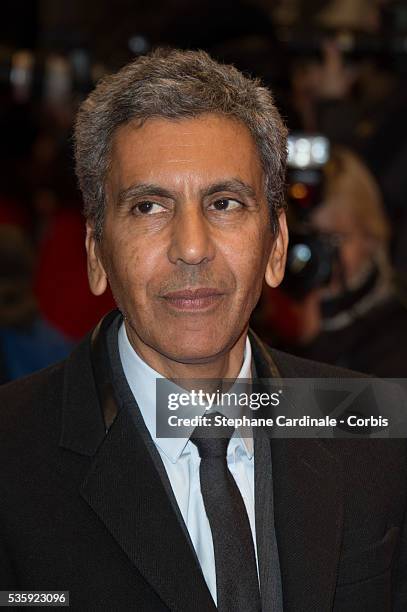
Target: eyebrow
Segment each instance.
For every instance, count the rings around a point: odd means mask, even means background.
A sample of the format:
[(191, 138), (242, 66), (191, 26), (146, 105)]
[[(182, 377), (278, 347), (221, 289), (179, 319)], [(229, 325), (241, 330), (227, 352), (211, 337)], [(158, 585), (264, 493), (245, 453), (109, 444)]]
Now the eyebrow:
[[(176, 193), (161, 186), (153, 183), (139, 183), (131, 186), (119, 192), (117, 203), (117, 207), (121, 206), (131, 199), (149, 196), (156, 196), (176, 200)], [(205, 187), (200, 190), (200, 196), (205, 197), (213, 195), (220, 192), (232, 192), (250, 198), (256, 198), (255, 189), (237, 177), (232, 179), (222, 180)]]
[(251, 198), (255, 198), (256, 194), (254, 190), (251, 186), (240, 179), (234, 178), (229, 180), (221, 181), (207, 187), (201, 191), (201, 195), (208, 196), (212, 195), (219, 192), (226, 191), (233, 192)]
[(156, 196), (166, 198), (175, 199), (175, 194), (172, 192), (156, 184), (150, 183), (138, 183), (140, 184), (135, 184), (119, 192), (117, 203), (119, 207), (129, 200), (134, 198), (148, 196)]

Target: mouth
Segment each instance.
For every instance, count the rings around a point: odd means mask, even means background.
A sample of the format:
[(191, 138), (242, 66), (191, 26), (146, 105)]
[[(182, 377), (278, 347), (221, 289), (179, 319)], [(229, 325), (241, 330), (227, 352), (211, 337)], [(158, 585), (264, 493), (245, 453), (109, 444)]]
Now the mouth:
[(161, 296), (170, 307), (180, 311), (200, 311), (209, 309), (219, 303), (225, 295), (224, 293), (215, 288), (198, 288), (196, 289), (184, 289), (172, 292), (169, 292)]

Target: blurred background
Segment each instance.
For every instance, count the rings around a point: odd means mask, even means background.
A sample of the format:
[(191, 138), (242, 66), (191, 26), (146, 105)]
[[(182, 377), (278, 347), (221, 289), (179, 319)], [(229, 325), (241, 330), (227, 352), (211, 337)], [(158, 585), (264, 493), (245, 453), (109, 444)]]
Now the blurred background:
[(77, 106), (101, 77), (159, 45), (206, 50), (220, 60), (231, 63), (269, 85), (290, 130), (287, 200), (291, 238), (285, 282), (277, 291), (265, 288), (251, 323), (260, 336), (275, 347), (305, 356), (382, 376), (407, 376), (407, 84), (407, 2), (398, 0), (199, 0), (81, 0), (5, 0), (1, 3), (0, 46), (0, 383), (15, 379), (65, 357), (78, 341), (115, 304), (110, 294), (95, 299), (88, 290), (81, 202), (73, 170), (72, 127)]

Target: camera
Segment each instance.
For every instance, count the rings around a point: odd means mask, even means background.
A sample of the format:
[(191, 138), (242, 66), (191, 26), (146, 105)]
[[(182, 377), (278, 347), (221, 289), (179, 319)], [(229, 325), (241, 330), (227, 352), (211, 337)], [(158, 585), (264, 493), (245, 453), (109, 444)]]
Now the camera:
[(323, 193), (324, 174), (323, 169), (330, 159), (330, 144), (328, 139), (321, 135), (307, 135), (298, 134), (289, 136), (288, 145), (287, 178), (288, 223), (290, 231), (290, 240), (287, 255), (287, 260), (285, 276), (281, 288), (293, 298), (299, 300), (312, 290), (325, 285), (329, 283), (337, 256), (337, 247), (330, 238), (313, 230), (310, 217), (315, 208), (320, 205)]

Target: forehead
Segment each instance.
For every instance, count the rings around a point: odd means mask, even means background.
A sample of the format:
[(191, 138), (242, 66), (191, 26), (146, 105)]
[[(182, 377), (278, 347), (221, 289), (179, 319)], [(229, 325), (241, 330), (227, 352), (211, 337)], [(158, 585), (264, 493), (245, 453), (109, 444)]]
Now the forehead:
[(112, 143), (110, 176), (123, 187), (138, 180), (146, 181), (159, 180), (173, 185), (187, 181), (188, 183), (213, 181), (220, 178), (237, 177), (252, 183), (259, 183), (263, 176), (261, 163), (257, 147), (247, 127), (239, 121), (225, 117), (210, 114), (191, 119), (171, 120), (159, 118), (149, 119), (140, 127), (134, 122), (122, 126), (116, 131)]

